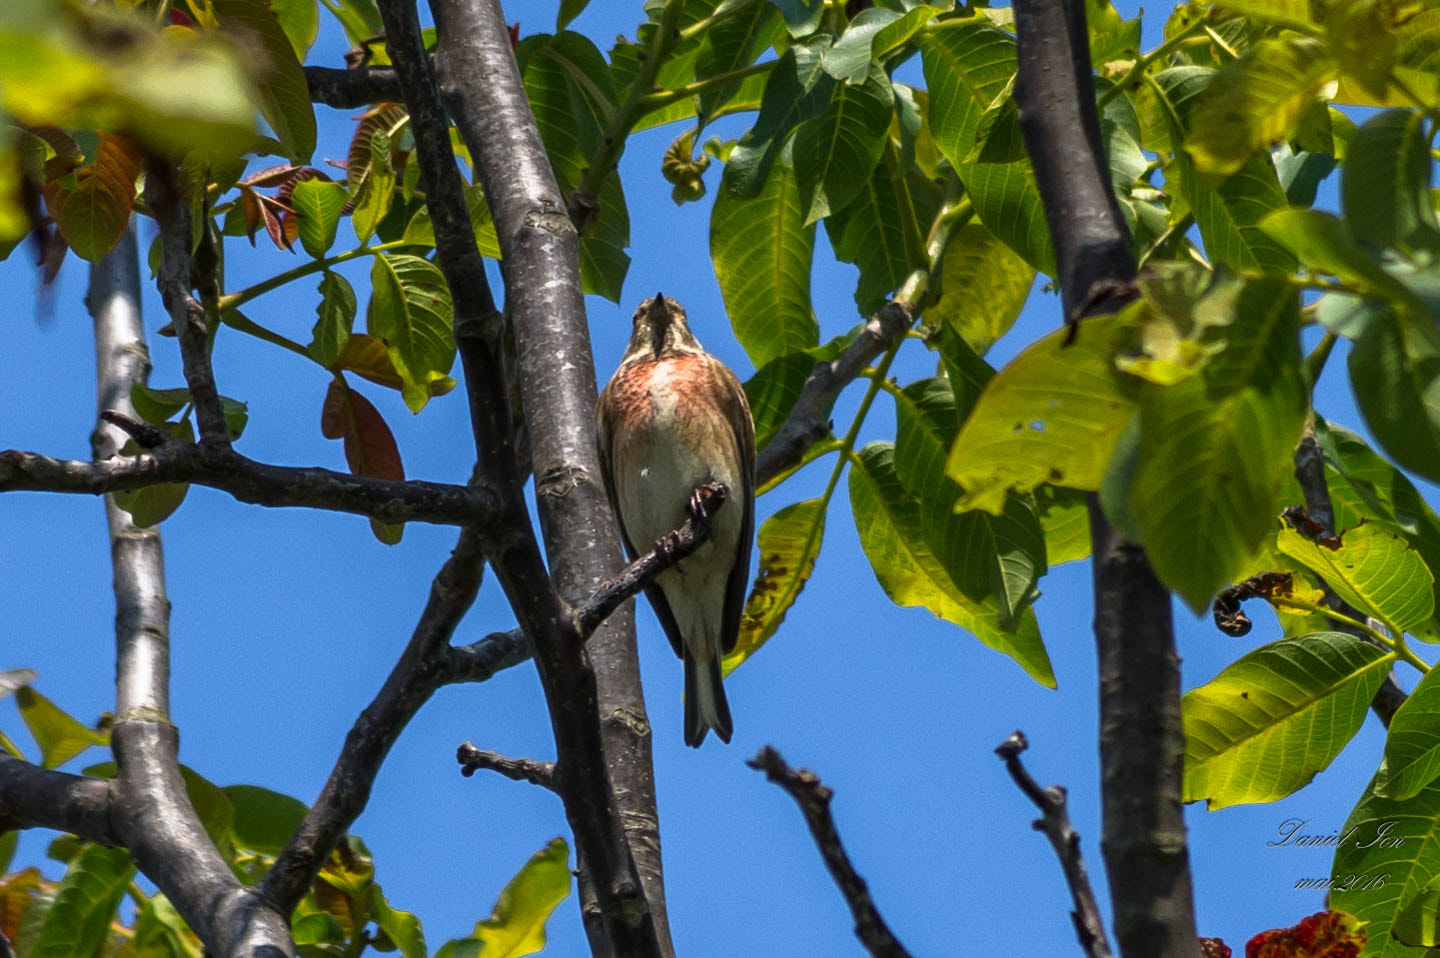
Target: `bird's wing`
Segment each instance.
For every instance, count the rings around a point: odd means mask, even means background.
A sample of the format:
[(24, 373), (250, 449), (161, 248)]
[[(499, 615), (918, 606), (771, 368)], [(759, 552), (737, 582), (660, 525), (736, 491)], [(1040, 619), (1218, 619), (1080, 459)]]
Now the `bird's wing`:
[(753, 419), (743, 387), (731, 371), (718, 361), (712, 360), (714, 371), (724, 387), (723, 408), (738, 442), (743, 489), (733, 490), (727, 507), (743, 509), (741, 529), (735, 560), (727, 581), (721, 639), (722, 651), (727, 654), (733, 651), (737, 641), (748, 590), (751, 552), (754, 532), (755, 476), (755, 448)]
[[(611, 386), (607, 385), (597, 404), (596, 433), (603, 482), (618, 526), (627, 558), (632, 562), (640, 555), (626, 529), (624, 517), (618, 498), (618, 483), (614, 474), (613, 443), (614, 424), (611, 415)], [(653, 582), (643, 590), (677, 656), (683, 658), (684, 642), (678, 625), (661, 588)]]

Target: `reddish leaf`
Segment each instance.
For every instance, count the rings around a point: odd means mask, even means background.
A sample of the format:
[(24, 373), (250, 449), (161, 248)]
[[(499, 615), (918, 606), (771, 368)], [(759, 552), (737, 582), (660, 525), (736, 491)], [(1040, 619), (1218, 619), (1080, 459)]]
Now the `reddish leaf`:
[(343, 438), (346, 458), (353, 474), (385, 479), (403, 480), (405, 476), (399, 452), (392, 433), (376, 408), (361, 395), (348, 388), (339, 379), (331, 382), (322, 410), (321, 429), (326, 438)]
[(44, 166), (44, 177), (47, 182), (61, 178), (84, 163), (84, 154), (79, 144), (60, 128), (51, 126), (27, 127), (29, 132), (46, 143), (56, 155), (46, 160)]
[(172, 25), (194, 28), (194, 22), (188, 14), (179, 8), (172, 6), (169, 12), (169, 20)]
[(303, 168), (293, 164), (281, 164), (265, 168), (240, 181), (241, 185), (261, 187), (270, 187), (281, 186)]
[(1292, 928), (1274, 929), (1257, 934), (1246, 944), (1246, 958), (1357, 958), (1366, 941), (1366, 935), (1356, 918), (1343, 912), (1326, 911), (1311, 915)]
[(263, 212), (259, 195), (251, 187), (241, 184), (240, 189), (240, 200), (244, 214), (246, 234), (252, 246), (255, 246), (255, 235), (263, 216)]
[(127, 228), (135, 195), (135, 181), (142, 165), (143, 155), (137, 144), (127, 138), (101, 130), (95, 161), (76, 170), (74, 187), (67, 186), (64, 180), (55, 180), (46, 184), (44, 192), (48, 207), (69, 247), (86, 260), (97, 261), (115, 246)]
[(329, 183), (332, 179), (322, 171), (316, 168), (307, 166), (296, 169), (294, 173), (280, 184), (276, 194), (276, 200), (289, 206), (294, 189), (298, 183), (317, 178)]
[(1231, 958), (1232, 950), (1226, 945), (1222, 939), (1214, 938), (1199, 937), (1197, 940), (1200, 947), (1201, 958)]
[(287, 237), (285, 229), (279, 218), (284, 214), (293, 212), (287, 206), (272, 198), (257, 193), (262, 219), (267, 233), (277, 248), (283, 248), (294, 252), (291, 238)]
[(16, 939), (21, 921), (25, 911), (33, 900), (36, 892), (46, 889), (50, 884), (43, 877), (37, 868), (32, 867), (4, 877), (0, 882), (0, 933), (12, 941)]
[(353, 192), (370, 167), (372, 155), (370, 142), (376, 132), (390, 130), (407, 115), (404, 107), (396, 103), (382, 103), (376, 105), (361, 116), (349, 147), (346, 164), (347, 184)]

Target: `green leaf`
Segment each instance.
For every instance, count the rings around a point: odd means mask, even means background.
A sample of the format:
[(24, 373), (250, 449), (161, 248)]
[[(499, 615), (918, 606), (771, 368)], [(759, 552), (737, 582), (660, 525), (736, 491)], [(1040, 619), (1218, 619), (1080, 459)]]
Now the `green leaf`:
[(1047, 687), (1055, 687), (1054, 675), (1032, 609), (1025, 609), (1013, 632), (1000, 628), (1000, 613), (994, 598), (980, 604), (964, 597), (925, 542), (923, 517), (916, 503), (906, 493), (894, 471), (894, 445), (877, 441), (859, 452), (857, 463), (851, 467), (849, 487), (852, 507), (861, 543), (878, 581), (895, 603), (904, 607), (919, 606), (975, 635), (982, 643), (1013, 658), (1034, 680)]
[(138, 954), (171, 956), (171, 958), (204, 958), (204, 945), (189, 927), (174, 906), (163, 893), (156, 893), (147, 899), (137, 908), (132, 943)]
[(1395, 655), (1348, 634), (1324, 632), (1276, 641), (1243, 656), (1207, 684), (1185, 694), (1181, 704), (1186, 737), (1183, 801), (1206, 800), (1211, 811), (1238, 804), (1275, 801), (1301, 788), (1329, 764), (1360, 727), (1372, 698), (1387, 674)]
[(1360, 126), (1351, 142), (1341, 177), (1341, 201), (1346, 220), (1357, 239), (1378, 249), (1440, 251), (1440, 231), (1429, 198), (1431, 161), (1423, 114), (1410, 110), (1392, 110), (1378, 114)]
[(296, 183), (291, 194), (290, 202), (297, 215), (297, 226), (302, 245), (312, 258), (323, 258), (335, 240), (339, 218), (347, 200), (347, 191), (342, 184), (316, 178)]
[(1283, 245), (1313, 271), (1333, 275), (1364, 293), (1420, 306), (1417, 297), (1401, 282), (1385, 270), (1378, 260), (1355, 242), (1345, 222), (1332, 214), (1314, 210), (1282, 209), (1269, 214), (1260, 223), (1260, 228)]
[(316, 125), (307, 82), (294, 48), (266, 0), (211, 0), (223, 32), (236, 38), (246, 47), (259, 95), (260, 108), (285, 152), (295, 163), (303, 165), (309, 161), (316, 144)]
[(350, 43), (358, 44), (382, 31), (382, 25), (378, 9), (375, 0), (319, 0), (332, 13), (341, 24)]
[(1366, 325), (1347, 360), (1356, 401), (1371, 431), (1396, 464), (1440, 482), (1440, 346), (1430, 317), (1413, 317), (1410, 313), (1388, 307), (1376, 312)]
[(629, 217), (618, 171), (611, 174), (600, 188), (598, 217), (589, 229), (594, 231), (582, 233), (579, 241), (582, 290), (587, 293), (601, 295), (619, 304), (624, 280), (631, 260), (624, 250), (629, 244)]
[(1436, 713), (1440, 711), (1440, 669), (1433, 669), (1423, 676), (1392, 717), (1385, 745), (1384, 759), (1376, 775), (1374, 790), (1378, 796), (1400, 800), (1412, 798), (1440, 777), (1440, 726), (1436, 720)]
[(753, 197), (769, 184), (771, 168), (794, 129), (824, 111), (836, 81), (822, 70), (822, 56), (828, 45), (828, 37), (791, 45), (768, 75), (760, 110), (753, 127), (742, 136), (727, 160), (722, 192), (728, 190), (737, 198)]
[(1113, 319), (1094, 319), (1083, 321), (1071, 346), (1064, 343), (1071, 333), (1062, 329), (1030, 346), (989, 381), (956, 440), (947, 463), (947, 474), (967, 490), (959, 508), (979, 508), (996, 515), (1003, 511), (1008, 491), (1028, 492), (1046, 482), (1091, 492), (1099, 488), (1118, 438), (1134, 414), (1135, 406), (1121, 391), (1111, 368)]
[(893, 97), (888, 79), (883, 70), (875, 66), (862, 84), (831, 84), (831, 94), (824, 110), (797, 128), (793, 147), (794, 165), (806, 226), (840, 209), (869, 181), (881, 153), (893, 106)]
[(1141, 36), (1141, 17), (1125, 21), (1109, 0), (1086, 0), (1086, 21), (1090, 31), (1089, 43), (1092, 62), (1099, 66), (1115, 60), (1133, 59), (1138, 53)]
[[(556, 30), (562, 30), (582, 12), (588, 6), (589, 0), (561, 0), (557, 18)], [(410, 958), (408, 952), (405, 958)]]
[(126, 849), (91, 845), (69, 867), (29, 951), (30, 958), (81, 958), (97, 954), (106, 941), (120, 901), (136, 871)]
[(810, 577), (822, 544), (825, 520), (825, 500), (810, 499), (787, 506), (768, 518), (761, 526), (757, 540), (760, 564), (742, 616), (739, 636), (735, 648), (722, 660), (722, 672), (727, 675), (746, 661), (775, 634)]
[[(481, 186), (477, 184), (464, 187), (464, 191), (471, 222), (474, 229), (477, 246), (481, 254), (497, 260), (501, 258), (501, 252), (495, 227)], [(420, 205), (407, 226), (402, 238), (405, 243), (435, 247), (435, 236), (428, 205)]]
[(554, 60), (554, 66), (549, 69), (558, 69), (569, 99), (569, 113), (582, 157), (593, 156), (600, 146), (609, 119), (615, 108), (617, 97), (610, 70), (603, 56), (587, 36), (575, 32), (563, 31), (547, 38), (532, 50), (530, 62), (538, 68), (546, 68), (545, 60)]
[[(913, 220), (927, 222), (933, 217), (929, 210), (915, 210), (916, 202), (905, 179), (893, 180), (886, 164), (878, 164), (866, 183), (860, 186), (842, 209), (825, 219), (826, 232), (837, 259), (856, 264), (861, 272), (854, 297), (860, 314), (867, 317), (879, 310), (914, 268), (923, 266), (922, 237), (912, 236), (908, 245), (904, 232), (906, 220), (900, 213), (901, 203), (911, 206)], [(912, 268), (911, 249), (916, 251)]]
[(1011, 327), (1029, 296), (1034, 283), (1035, 272), (1022, 258), (979, 223), (970, 222), (956, 230), (942, 260), (939, 299), (925, 312), (925, 322), (933, 324), (944, 323), (961, 336), (978, 353), (982, 354)]
[(963, 166), (957, 170), (971, 198), (976, 214), (985, 227), (1036, 270), (1050, 276), (1056, 275), (1054, 252), (1044, 211), (1032, 168), (1026, 160), (1010, 163), (976, 163)]
[(236, 847), (271, 857), (277, 856), (303, 821), (308, 811), (307, 806), (298, 800), (262, 787), (249, 785), (233, 785), (222, 788), (233, 809), (233, 818), (230, 837)]
[(375, 922), (381, 930), (399, 949), (403, 958), (426, 958), (428, 952), (420, 919), (412, 913), (393, 909), (383, 894), (380, 885), (374, 884), (371, 889), (372, 915)]
[(303, 62), (305, 57), (318, 35), (319, 23), (318, 5), (316, 0), (269, 0), (269, 7), (292, 45), (297, 61)]
[(317, 320), (312, 329), (312, 340), (307, 349), (312, 358), (322, 366), (330, 368), (336, 363), (350, 337), (357, 310), (357, 303), (354, 291), (349, 282), (341, 275), (326, 270), (317, 289), (322, 299), (317, 306)]
[(188, 404), (190, 400), (189, 388), (185, 387), (166, 389), (153, 389), (139, 382), (132, 382), (130, 389), (130, 399), (135, 411), (145, 422), (158, 425), (166, 422)]
[(384, 253), (375, 257), (371, 272), (372, 296), (367, 312), (367, 332), (385, 344), (391, 360), (402, 381), (402, 395), (412, 412), (417, 412), (427, 404), (432, 394), (430, 384), (447, 376), (455, 357), (456, 349), (452, 328), (453, 307), (448, 287), (439, 269), (427, 260), (405, 254)]
[(1190, 206), (1210, 258), (1238, 269), (1253, 269), (1275, 274), (1285, 274), (1294, 271), (1295, 260), (1288, 250), (1265, 233), (1259, 225), (1271, 211), (1286, 208), (1288, 202), (1268, 155), (1254, 155), (1235, 173), (1213, 187), (1201, 183), (1184, 157), (1177, 155), (1174, 164), (1180, 174), (1180, 193)]
[(143, 155), (135, 141), (101, 130), (93, 163), (81, 167), (73, 173), (74, 187), (66, 185), (71, 178), (55, 179), (45, 185), (44, 192), (47, 206), (67, 244), (82, 258), (92, 262), (97, 261), (115, 247), (128, 227), (135, 194), (135, 181), (141, 170)]
[(1262, 41), (1241, 57), (1218, 70), (1191, 118), (1186, 146), (1201, 174), (1229, 175), (1241, 169), (1252, 154), (1271, 143), (1293, 138), (1303, 116), (1338, 70), (1321, 41), (1308, 37), (1290, 37)]
[(42, 763), (45, 768), (55, 769), (92, 746), (109, 746), (109, 733), (98, 732), (84, 725), (65, 712), (31, 686), (25, 685), (16, 690), (16, 699), (21, 718), (41, 750)]
[(946, 21), (926, 33), (920, 42), (924, 75), (927, 83), (930, 127), (936, 143), (947, 159), (958, 169), (976, 145), (977, 133), (983, 114), (1010, 83), (1016, 72), (1015, 37), (1006, 31), (990, 25), (982, 16)]
[[(711, 213), (710, 244), (716, 275), (735, 334), (757, 368), (780, 356), (817, 345), (819, 327), (811, 307), (810, 278), (815, 228), (804, 225), (803, 210), (794, 170), (784, 164), (774, 165), (759, 194), (747, 201), (722, 185)], [(728, 181), (732, 169), (728, 164), (724, 175)]]
[[(1236, 293), (1225, 324), (1207, 327), (1202, 338), (1209, 348), (1224, 347), (1198, 374), (1166, 387), (1144, 382), (1140, 389), (1140, 451), (1128, 502), (1155, 570), (1198, 614), (1223, 585), (1233, 580), (1273, 526), (1272, 506), (1282, 478), (1288, 471), (1306, 410), (1306, 393), (1300, 376), (1298, 344), (1299, 304), (1294, 289), (1279, 279), (1246, 281)], [(1215, 295), (1231, 295), (1222, 288)]]
[(1436, 638), (1431, 620), (1434, 609), (1434, 577), (1423, 561), (1398, 531), (1368, 523), (1343, 531), (1339, 548), (1332, 549), (1314, 542), (1288, 527), (1279, 531), (1277, 548), (1323, 578), (1341, 597), (1357, 608), (1407, 632), (1423, 631)]
[(848, 84), (856, 84), (866, 81), (871, 72), (873, 43), (879, 32), (903, 17), (899, 11), (878, 7), (873, 7), (861, 11), (852, 19), (833, 46), (822, 57), (822, 66), (829, 75)]
[(378, 226), (390, 211), (393, 202), (396, 182), (396, 174), (391, 161), (391, 143), (389, 134), (384, 129), (376, 129), (368, 136), (369, 160), (351, 194), (353, 202), (352, 225), (358, 241), (362, 244), (368, 243)]
[(781, 12), (792, 37), (805, 37), (814, 32), (820, 21), (825, 5), (823, 0), (769, 0), (769, 2)]
[(1075, 490), (1046, 484), (1037, 487), (1034, 494), (1037, 506), (1037, 512), (1045, 537), (1047, 567), (1053, 567), (1063, 563), (1087, 558), (1091, 553), (1091, 537), (1088, 507), (1085, 494)]
[[(717, 22), (705, 31), (696, 56), (693, 77), (697, 82), (726, 74), (754, 63), (758, 56), (785, 33), (783, 21), (774, 8), (764, 3), (752, 3)], [(718, 107), (730, 100), (742, 87), (742, 82), (736, 81), (699, 94), (699, 113), (708, 119), (714, 116)]]
[(1227, 0), (1225, 9), (1264, 21), (1272, 22), (1312, 30), (1316, 25), (1311, 15), (1311, 7), (1308, 0)]
[(1038, 594), (1037, 581), (1046, 571), (1045, 539), (1031, 499), (1027, 496), (1011, 496), (998, 517), (978, 510), (956, 513), (956, 503), (964, 491), (945, 475), (945, 460), (963, 419), (949, 382), (931, 377), (911, 384), (896, 394), (897, 434), (894, 450), (894, 472), (908, 493), (918, 502), (926, 545), (949, 575), (954, 585), (970, 599), (981, 603), (992, 596), (998, 603), (1001, 628), (1010, 628)]
[(804, 386), (816, 363), (830, 361), (850, 342), (849, 337), (838, 337), (825, 345), (780, 356), (763, 366), (744, 385), (755, 425), (757, 449), (763, 448), (788, 415)]
[(546, 944), (545, 923), (557, 905), (569, 894), (571, 879), (568, 863), (568, 846), (562, 838), (555, 838), (541, 851), (536, 852), (501, 892), (490, 917), (477, 923), (471, 938), (483, 943), (484, 958), (516, 958), (540, 952)]
[(19, 829), (12, 829), (0, 834), (0, 875), (5, 875), (9, 870), (12, 859), (18, 845)]
[[(1433, 783), (1403, 802), (1374, 794), (1375, 779), (1365, 785), (1363, 793), (1341, 830), (1330, 874), (1339, 880), (1329, 890), (1331, 908), (1342, 909), (1364, 922), (1368, 940), (1364, 954), (1398, 957), (1418, 954), (1392, 938), (1392, 922), (1398, 922), (1409, 903), (1417, 901), (1440, 873), (1440, 783)], [(1407, 931), (1402, 924), (1394, 931)]]

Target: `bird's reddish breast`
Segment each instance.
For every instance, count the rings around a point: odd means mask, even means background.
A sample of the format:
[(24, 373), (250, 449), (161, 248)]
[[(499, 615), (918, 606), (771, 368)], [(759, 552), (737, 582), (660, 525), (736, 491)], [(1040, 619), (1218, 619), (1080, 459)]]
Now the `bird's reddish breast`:
[(655, 418), (657, 389), (665, 394), (678, 410), (696, 413), (713, 410), (717, 385), (709, 360), (702, 355), (683, 355), (653, 360), (632, 362), (617, 372), (610, 386), (613, 427), (617, 433), (631, 433), (648, 429)]

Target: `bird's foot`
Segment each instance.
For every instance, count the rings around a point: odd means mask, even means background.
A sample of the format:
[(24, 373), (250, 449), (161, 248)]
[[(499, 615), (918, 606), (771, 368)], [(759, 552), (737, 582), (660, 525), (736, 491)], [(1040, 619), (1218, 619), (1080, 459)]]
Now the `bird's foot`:
[(713, 510), (727, 499), (730, 491), (727, 485), (718, 481), (711, 481), (694, 488), (687, 504), (689, 516), (696, 525), (703, 525), (707, 523)]

